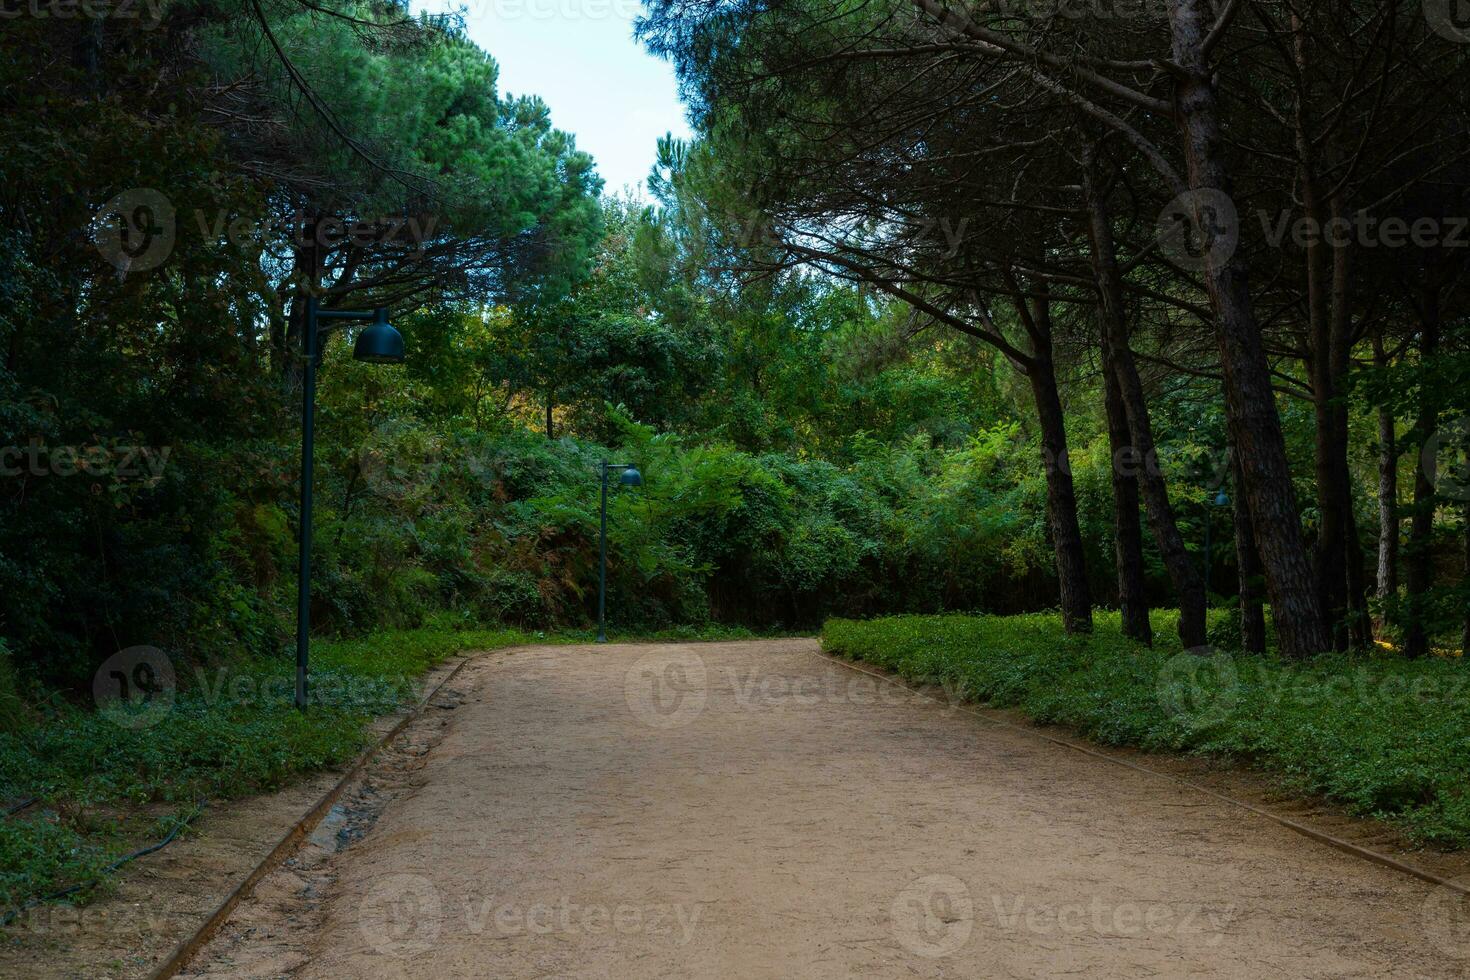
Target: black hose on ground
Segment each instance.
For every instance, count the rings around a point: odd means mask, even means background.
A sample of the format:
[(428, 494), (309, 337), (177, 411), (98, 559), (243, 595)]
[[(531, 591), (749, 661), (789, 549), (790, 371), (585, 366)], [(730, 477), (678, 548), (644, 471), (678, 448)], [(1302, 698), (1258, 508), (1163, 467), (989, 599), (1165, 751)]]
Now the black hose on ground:
[[(86, 882), (79, 883), (50, 894), (34, 898), (18, 908), (9, 910), (0, 920), (0, 927), (9, 926), (22, 914), (41, 904), (54, 901), (96, 886), (106, 877), (124, 865), (136, 859), (158, 851), (174, 841), (178, 836), (204, 809), (205, 801), (197, 801), (193, 811), (182, 817), (162, 840), (121, 857), (110, 864), (96, 877)], [(32, 803), (33, 799), (11, 809), (11, 814)]]

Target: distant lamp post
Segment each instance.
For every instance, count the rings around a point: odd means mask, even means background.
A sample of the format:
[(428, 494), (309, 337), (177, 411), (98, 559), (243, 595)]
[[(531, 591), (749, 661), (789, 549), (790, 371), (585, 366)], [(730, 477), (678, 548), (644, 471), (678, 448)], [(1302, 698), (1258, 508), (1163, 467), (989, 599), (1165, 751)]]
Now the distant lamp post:
[(625, 486), (636, 487), (642, 484), (641, 473), (631, 464), (615, 464), (603, 460), (600, 465), (601, 492), (600, 513), (599, 556), (598, 629), (597, 643), (605, 643), (606, 555), (607, 507), (609, 473), (614, 470), (620, 471), (619, 482)]
[(305, 308), (303, 346), (305, 358), (303, 386), (302, 461), (298, 584), (298, 608), (295, 705), (300, 710), (306, 709), (310, 618), (310, 555), (312, 535), (315, 382), (317, 364), (320, 358), (318, 328), (319, 320), (370, 321), (371, 325), (359, 333), (354, 350), (354, 359), (377, 364), (399, 364), (405, 360), (403, 337), (388, 323), (386, 308), (368, 311), (320, 310), (315, 298), (307, 296)]
[[(1207, 595), (1210, 586), (1212, 513), (1208, 506), (1205, 513), (1204, 546), (1203, 562), (1204, 570), (1204, 588)], [(1215, 495), (1210, 502), (1213, 506), (1222, 508), (1230, 505), (1230, 499), (1222, 488)]]

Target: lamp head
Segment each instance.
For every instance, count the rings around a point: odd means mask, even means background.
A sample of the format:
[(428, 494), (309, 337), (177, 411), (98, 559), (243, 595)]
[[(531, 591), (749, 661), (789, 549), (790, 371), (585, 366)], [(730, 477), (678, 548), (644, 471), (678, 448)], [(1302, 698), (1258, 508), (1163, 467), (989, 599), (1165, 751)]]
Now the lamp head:
[(374, 321), (359, 334), (355, 344), (354, 357), (360, 361), (383, 364), (394, 364), (403, 363), (405, 359), (403, 338), (399, 332), (387, 322), (387, 312), (385, 308), (376, 308)]
[(620, 479), (622, 485), (635, 487), (642, 485), (642, 480), (641, 473), (635, 468), (631, 466), (623, 470)]
[(1227, 506), (1230, 502), (1229, 497), (1223, 489), (1218, 491), (1214, 499), (1214, 505), (1222, 507)]

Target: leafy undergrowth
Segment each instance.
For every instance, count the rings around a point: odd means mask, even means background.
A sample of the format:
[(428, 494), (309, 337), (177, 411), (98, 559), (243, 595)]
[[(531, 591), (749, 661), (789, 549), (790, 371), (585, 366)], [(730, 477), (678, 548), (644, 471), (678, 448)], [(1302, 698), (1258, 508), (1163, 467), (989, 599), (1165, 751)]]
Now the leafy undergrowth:
[[(293, 661), (287, 658), (198, 668), (175, 664), (176, 688), (139, 703), (133, 710), (98, 711), (61, 702), (48, 708), (45, 719), (0, 735), (0, 806), (19, 809), (0, 817), (0, 922), (11, 911), (77, 884), (88, 886), (66, 898), (82, 902), (107, 881), (109, 866), (134, 849), (159, 840), (203, 801), (225, 800), (274, 790), (306, 775), (347, 762), (369, 744), (371, 721), (423, 696), (421, 681), (428, 669), (459, 652), (534, 643), (591, 643), (596, 631), (527, 632), (513, 629), (474, 629), (445, 617), (422, 629), (378, 632), (359, 639), (312, 642), (310, 711), (295, 711)], [(652, 632), (610, 631), (611, 641), (742, 640), (757, 635), (739, 627), (691, 626)]]
[(1156, 647), (1150, 650), (1122, 637), (1116, 615), (1100, 614), (1091, 637), (1066, 636), (1057, 615), (983, 616), (899, 616), (866, 621), (828, 620), (822, 642), (828, 652), (889, 669), (908, 679), (943, 685), (954, 697), (1019, 709), (1037, 722), (1063, 724), (1097, 742), (1155, 750), (1212, 754), (1254, 763), (1296, 791), (1325, 795), (1359, 814), (1394, 820), (1416, 841), (1448, 849), (1470, 847), (1470, 664), (1457, 657), (1410, 661), (1387, 654), (1325, 655), (1302, 662), (1221, 651), (1205, 656), (1181, 651), (1170, 614), (1154, 613)]
[[(121, 856), (162, 836), (159, 832), (203, 801), (228, 799), (276, 789), (303, 775), (349, 761), (368, 744), (372, 718), (395, 710), (420, 693), (417, 681), (435, 664), (458, 652), (548, 641), (548, 637), (511, 630), (456, 630), (442, 627), (377, 633), (363, 639), (313, 642), (310, 711), (294, 710), (292, 662), (250, 662), (204, 669), (178, 667), (177, 688), (132, 714), (111, 714), (66, 704), (51, 707), (40, 722), (0, 736), (0, 801), (19, 810), (0, 819), (0, 915), (71, 886), (105, 878), (104, 870)], [(85, 900), (91, 887), (71, 897)]]

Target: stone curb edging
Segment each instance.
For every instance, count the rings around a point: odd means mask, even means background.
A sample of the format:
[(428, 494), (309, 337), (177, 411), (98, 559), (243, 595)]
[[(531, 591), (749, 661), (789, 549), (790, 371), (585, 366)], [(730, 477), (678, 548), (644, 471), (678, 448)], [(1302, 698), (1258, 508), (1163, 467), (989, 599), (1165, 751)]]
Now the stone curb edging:
[[(178, 974), (217, 933), (237, 906), (252, 894), (259, 882), (283, 863), (315, 829), (367, 763), (381, 751), (411, 723), (420, 717), (424, 708), (472, 662), (482, 656), (483, 652), (467, 656), (416, 705), (379, 739), (359, 755), (336, 783), (293, 825), (276, 845), (222, 902), (194, 933), (180, 944), (165, 962), (151, 974), (151, 980), (168, 980)], [(494, 652), (503, 652), (517, 648), (509, 647)]]

